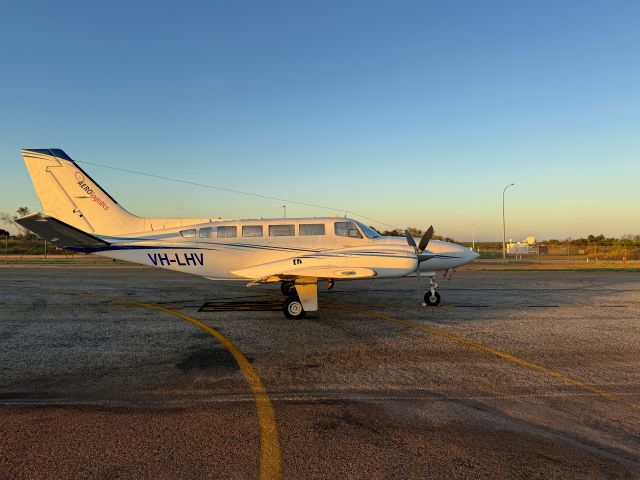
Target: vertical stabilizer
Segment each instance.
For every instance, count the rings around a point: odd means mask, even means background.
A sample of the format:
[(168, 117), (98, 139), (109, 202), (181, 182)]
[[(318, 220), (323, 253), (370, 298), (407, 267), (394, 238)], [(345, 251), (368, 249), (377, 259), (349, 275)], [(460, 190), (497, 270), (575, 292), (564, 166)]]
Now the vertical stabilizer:
[(107, 235), (141, 231), (145, 229), (145, 219), (131, 214), (124, 209), (63, 151), (59, 149), (25, 149), (21, 151), (36, 191), (45, 213), (87, 233)]

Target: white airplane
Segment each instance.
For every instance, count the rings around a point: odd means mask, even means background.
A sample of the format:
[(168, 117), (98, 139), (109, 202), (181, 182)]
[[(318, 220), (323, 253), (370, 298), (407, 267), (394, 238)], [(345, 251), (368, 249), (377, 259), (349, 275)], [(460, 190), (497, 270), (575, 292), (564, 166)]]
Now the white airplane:
[(429, 277), (429, 288), (424, 297), (424, 305), (439, 305), (440, 299), (435, 280), (436, 271), (448, 271), (474, 260), (479, 255), (468, 248), (448, 242), (432, 240), (433, 227), (429, 228), (417, 245), (413, 237), (405, 230), (405, 237), (383, 237), (369, 227), (352, 219), (330, 217), (227, 220), (208, 218), (144, 218), (133, 215), (124, 209), (61, 149), (26, 149), (21, 151), (44, 212), (31, 214), (16, 221), (41, 237), (62, 248), (201, 276), (213, 280), (249, 280), (249, 286), (264, 283), (280, 282), (282, 291), (287, 297), (282, 308), (288, 318), (302, 318), (306, 312), (318, 310), (317, 291), (319, 281), (325, 281), (330, 289), (336, 280), (397, 278), (422, 273)]

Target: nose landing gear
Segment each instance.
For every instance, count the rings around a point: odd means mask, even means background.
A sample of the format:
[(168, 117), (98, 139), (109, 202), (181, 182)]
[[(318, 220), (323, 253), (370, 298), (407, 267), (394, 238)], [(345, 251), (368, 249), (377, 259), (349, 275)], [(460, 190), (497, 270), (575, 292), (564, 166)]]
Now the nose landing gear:
[(435, 306), (439, 305), (441, 301), (441, 297), (439, 293), (440, 292), (434, 291), (433, 293), (429, 292), (427, 292), (424, 296), (424, 302), (425, 306)]
[(441, 303), (441, 298), (440, 294), (436, 290), (437, 286), (438, 286), (433, 276), (430, 277), (429, 290), (425, 293), (423, 306), (437, 306)]

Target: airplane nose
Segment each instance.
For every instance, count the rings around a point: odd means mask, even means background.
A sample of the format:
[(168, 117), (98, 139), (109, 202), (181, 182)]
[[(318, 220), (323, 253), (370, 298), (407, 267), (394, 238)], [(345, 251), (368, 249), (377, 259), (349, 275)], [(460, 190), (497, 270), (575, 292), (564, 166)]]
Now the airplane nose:
[(463, 250), (462, 254), (466, 264), (474, 260), (479, 257), (479, 254), (469, 248), (463, 247), (459, 247)]
[(452, 244), (452, 249), (455, 253), (459, 260), (459, 266), (469, 263), (473, 261), (480, 256), (479, 254), (469, 248), (460, 245)]

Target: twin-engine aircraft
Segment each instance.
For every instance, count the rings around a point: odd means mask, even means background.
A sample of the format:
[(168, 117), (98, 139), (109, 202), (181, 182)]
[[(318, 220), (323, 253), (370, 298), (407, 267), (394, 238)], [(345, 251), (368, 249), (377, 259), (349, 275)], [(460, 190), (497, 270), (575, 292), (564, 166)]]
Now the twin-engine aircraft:
[(318, 310), (317, 289), (321, 280), (331, 289), (337, 280), (397, 278), (423, 273), (429, 278), (429, 286), (424, 298), (424, 304), (434, 306), (440, 304), (440, 295), (436, 290), (435, 271), (450, 270), (474, 260), (478, 255), (467, 248), (448, 242), (430, 240), (434, 229), (430, 227), (418, 244), (407, 231), (404, 237), (384, 237), (360, 222), (346, 218), (295, 218), (228, 220), (208, 218), (143, 218), (131, 214), (122, 207), (61, 149), (29, 149), (21, 151), (44, 211), (19, 218), (18, 222), (39, 236), (62, 248), (201, 276), (213, 280), (246, 280), (249, 286), (264, 283), (280, 282), (283, 294), (287, 297), (283, 305), (284, 314), (290, 319), (302, 318), (305, 313)]

